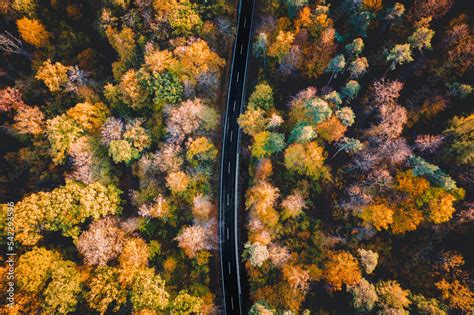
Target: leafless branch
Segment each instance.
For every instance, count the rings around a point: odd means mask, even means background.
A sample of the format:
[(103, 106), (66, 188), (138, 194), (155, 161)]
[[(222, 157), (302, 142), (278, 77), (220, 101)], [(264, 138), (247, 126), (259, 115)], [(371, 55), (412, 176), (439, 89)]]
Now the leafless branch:
[(21, 40), (17, 38), (9, 32), (4, 30), (4, 34), (0, 34), (0, 49), (5, 52), (8, 53), (16, 54), (20, 54), (29, 58), (30, 58), (30, 56), (23, 47), (23, 44)]

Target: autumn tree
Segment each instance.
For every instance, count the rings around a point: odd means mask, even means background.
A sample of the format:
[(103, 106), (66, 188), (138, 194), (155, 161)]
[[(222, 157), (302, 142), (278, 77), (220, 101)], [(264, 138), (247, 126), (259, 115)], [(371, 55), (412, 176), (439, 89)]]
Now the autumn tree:
[(298, 216), (303, 213), (303, 210), (307, 207), (305, 199), (303, 195), (300, 191), (295, 191), (282, 200), (281, 205), (281, 206), (283, 210), (282, 215), (282, 219), (290, 218), (294, 218)]
[(273, 91), (271, 87), (268, 83), (263, 82), (256, 85), (254, 90), (250, 96), (248, 103), (248, 107), (255, 109), (261, 109), (266, 111), (273, 107)]
[(35, 247), (30, 251), (22, 255), (19, 260), (16, 272), (20, 290), (43, 298), (42, 308), (45, 313), (67, 313), (75, 311), (81, 289), (81, 277), (75, 264), (71, 261), (63, 260), (59, 253), (42, 248)]
[(333, 289), (337, 291), (341, 290), (344, 283), (347, 286), (355, 285), (360, 281), (362, 277), (360, 269), (356, 259), (348, 252), (344, 251), (338, 251), (329, 253), (327, 262), (325, 263), (324, 274), (324, 278)]
[(173, 9), (170, 12), (167, 19), (175, 35), (190, 35), (195, 32), (199, 31), (203, 23), (198, 13), (194, 9), (193, 11), (192, 3), (187, 1), (183, 1), (174, 5)]
[(311, 177), (317, 180), (325, 176), (326, 170), (324, 163), (325, 158), (323, 154), (323, 149), (315, 142), (310, 142), (306, 144), (295, 143), (288, 146), (284, 153), (284, 159), (286, 168), (291, 171), (294, 171), (299, 174)]
[(124, 140), (112, 140), (109, 145), (109, 155), (115, 163), (119, 163), (123, 162), (128, 163), (133, 160), (139, 158), (139, 151), (132, 147), (132, 146), (128, 141)]
[(278, 215), (274, 209), (274, 207), (279, 196), (279, 189), (273, 186), (269, 183), (263, 180), (258, 182), (253, 186), (247, 190), (247, 196), (245, 204), (246, 208), (251, 211), (255, 211), (258, 215), (267, 225), (271, 226), (275, 225), (278, 220)]
[(249, 261), (252, 266), (257, 267), (261, 267), (265, 261), (269, 258), (269, 253), (267, 247), (258, 243), (246, 243), (244, 246), (244, 251), (242, 255), (244, 259)]
[(192, 211), (194, 216), (196, 220), (204, 221), (208, 220), (212, 210), (213, 210), (214, 206), (211, 199), (208, 195), (199, 194), (193, 198), (193, 206)]
[(152, 268), (144, 268), (139, 270), (135, 273), (133, 281), (130, 288), (130, 298), (134, 311), (138, 312), (142, 310), (146, 310), (158, 312), (166, 309), (169, 303), (169, 294), (165, 288), (165, 281), (158, 275), (155, 272)]
[(120, 119), (113, 117), (108, 117), (102, 126), (100, 132), (101, 139), (101, 143), (107, 146), (109, 146), (110, 142), (114, 140), (118, 140), (122, 139), (124, 128), (124, 124)]
[(359, 282), (353, 285), (347, 287), (348, 292), (350, 292), (352, 296), (352, 301), (353, 305), (357, 310), (370, 312), (374, 307), (378, 299), (377, 293), (374, 285), (362, 277)]
[(470, 116), (464, 117), (454, 117), (449, 126), (444, 133), (448, 138), (450, 143), (449, 151), (450, 155), (449, 154), (450, 158), (454, 158), (457, 162), (463, 165), (472, 165), (474, 161), (474, 149), (473, 145), (474, 133), (474, 116), (472, 113)]
[(364, 57), (360, 57), (358, 58), (357, 58), (351, 62), (350, 63), (348, 68), (350, 73), (351, 77), (356, 79), (363, 75), (367, 70), (369, 66), (367, 59)]
[(200, 298), (192, 295), (183, 290), (178, 293), (178, 294), (173, 300), (170, 306), (171, 311), (176, 314), (184, 314), (199, 313), (204, 305), (203, 306), (204, 301)]
[(121, 78), (118, 86), (120, 89), (120, 95), (122, 96), (122, 100), (132, 108), (135, 109), (139, 109), (145, 105), (148, 96), (145, 87), (141, 83), (139, 77), (140, 73), (133, 69), (130, 69), (124, 73)]
[(189, 258), (193, 258), (201, 251), (205, 250), (209, 250), (213, 248), (212, 234), (212, 230), (208, 227), (200, 225), (194, 225), (192, 226), (188, 226), (183, 228), (179, 234), (175, 239), (178, 243), (179, 246)]
[(447, 301), (451, 307), (462, 310), (467, 312), (471, 311), (474, 303), (474, 294), (469, 288), (463, 284), (458, 280), (454, 280), (453, 282), (449, 282), (443, 278), (435, 284), (440, 291), (443, 299)]
[(204, 102), (200, 99), (196, 99), (192, 100), (183, 101), (180, 106), (170, 109), (167, 121), (166, 122), (166, 129), (172, 139), (178, 142), (183, 141), (185, 136), (190, 135), (199, 130), (208, 131), (214, 130), (218, 124), (218, 115), (216, 110), (204, 104)]
[(410, 299), (408, 298), (409, 294), (409, 290), (404, 290), (396, 281), (392, 280), (386, 281), (379, 281), (376, 285), (376, 291), (379, 298), (378, 303), (379, 307), (385, 312), (405, 312), (408, 307), (411, 303)]
[(364, 268), (364, 269), (367, 274), (371, 274), (376, 267), (378, 263), (378, 259), (379, 255), (371, 250), (365, 250), (361, 248), (357, 250), (359, 254), (360, 258), (361, 264)]
[(94, 222), (90, 225), (89, 229), (81, 234), (77, 242), (77, 248), (80, 254), (84, 256), (85, 262), (90, 265), (105, 265), (110, 260), (118, 257), (121, 252), (124, 241), (125, 235), (124, 231), (119, 226), (119, 219), (112, 217), (107, 217)]
[(117, 214), (121, 212), (120, 203), (120, 192), (115, 186), (111, 185), (105, 186), (99, 183), (93, 183), (89, 185), (85, 185), (77, 182), (67, 180), (65, 186), (58, 187), (50, 192), (41, 192), (32, 194), (25, 197), (16, 205), (17, 240), (23, 244), (28, 245), (34, 245), (42, 238), (41, 231), (60, 231), (63, 235), (78, 238), (80, 231), (79, 224), (83, 223), (89, 218), (93, 218), (98, 219), (109, 214)]
[(271, 315), (275, 314), (276, 310), (270, 308), (267, 303), (262, 302), (264, 301), (259, 301), (252, 305), (252, 306), (249, 311), (249, 315)]
[(88, 284), (89, 290), (86, 292), (85, 297), (90, 308), (100, 313), (101, 315), (104, 314), (109, 310), (116, 312), (126, 301), (126, 292), (119, 282), (119, 273), (115, 267), (102, 266), (95, 269), (94, 273)]
[(395, 69), (396, 65), (400, 65), (414, 61), (413, 60), (412, 53), (410, 44), (399, 44), (394, 46), (387, 54), (386, 61), (391, 62), (389, 68), (391, 70)]
[(251, 152), (252, 156), (258, 159), (263, 157), (267, 157), (271, 155), (282, 151), (285, 146), (284, 135), (282, 134), (265, 131), (258, 133), (254, 135), (253, 143), (251, 147)]
[(18, 284), (20, 289), (30, 293), (38, 293), (43, 291), (51, 274), (51, 271), (55, 265), (61, 258), (59, 253), (40, 247), (36, 247), (20, 256), (16, 271), (18, 276), (17, 277)]
[(173, 172), (169, 173), (166, 179), (166, 184), (169, 189), (174, 193), (181, 193), (185, 191), (188, 187), (190, 183), (190, 179), (188, 175), (181, 171), (177, 171), (179, 172)]
[(300, 290), (303, 292), (307, 292), (311, 278), (310, 272), (301, 266), (288, 264), (282, 267), (283, 277), (289, 284), (292, 288)]
[(35, 12), (37, 8), (37, 2), (34, 0), (14, 0), (11, 4), (12, 8), (16, 11), (22, 14), (29, 16), (29, 17), (34, 16)]
[(267, 124), (267, 120), (265, 117), (265, 112), (261, 109), (247, 108), (245, 112), (240, 115), (238, 119), (238, 122), (244, 133), (252, 136), (256, 135), (260, 131), (264, 130)]
[(148, 265), (149, 250), (147, 243), (143, 239), (138, 237), (134, 237), (129, 239), (124, 243), (123, 248), (120, 254), (119, 259), (119, 282), (123, 285), (131, 285), (134, 281), (136, 276), (145, 269)]
[(78, 271), (76, 265), (71, 261), (60, 261), (53, 269), (51, 273), (51, 278), (50, 282), (43, 293), (45, 301), (44, 311), (47, 313), (67, 313), (75, 311), (79, 296), (82, 290), (81, 285), (81, 275)]
[(100, 102), (98, 102), (93, 104), (85, 102), (87, 103), (79, 103), (75, 106), (71, 108), (66, 112), (68, 116), (76, 122), (78, 126), (85, 130), (93, 132), (98, 131), (105, 121), (109, 111), (106, 105)]
[(269, 48), (268, 52), (268, 56), (276, 58), (278, 62), (282, 62), (284, 57), (290, 52), (290, 47), (294, 40), (294, 33), (290, 32), (279, 31), (278, 35), (276, 37), (274, 42), (272, 42)]
[(13, 109), (18, 109), (26, 105), (23, 101), (23, 97), (21, 91), (16, 88), (8, 87), (5, 88), (0, 90), (0, 112), (5, 112), (9, 111)]
[(383, 204), (376, 204), (363, 207), (358, 215), (363, 221), (366, 224), (372, 225), (374, 227), (378, 230), (387, 229), (393, 221), (393, 210)]
[(431, 49), (431, 40), (433, 37), (435, 33), (434, 31), (426, 27), (420, 27), (415, 30), (415, 32), (408, 38), (408, 42), (412, 48), (414, 48), (420, 51), (423, 49)]
[(152, 202), (150, 203), (145, 203), (139, 207), (139, 213), (141, 216), (148, 217), (159, 218), (163, 219), (169, 216), (170, 214), (170, 207), (168, 202), (161, 194), (157, 196), (156, 196)]
[(63, 114), (55, 117), (46, 121), (46, 134), (48, 139), (50, 143), (50, 153), (52, 157), (55, 164), (63, 164), (69, 151), (70, 147), (83, 133), (83, 129), (79, 127), (74, 120)]
[(218, 151), (212, 142), (208, 138), (204, 137), (198, 137), (190, 142), (188, 145), (188, 149), (186, 153), (187, 160), (191, 162), (194, 166), (198, 166), (198, 162), (213, 161), (217, 158)]
[[(444, 47), (447, 58), (450, 65), (455, 67), (456, 71), (463, 73), (473, 65), (473, 50), (471, 49), (474, 44), (474, 38), (467, 19), (467, 15), (462, 15), (450, 21), (448, 31), (446, 32), (444, 41), (445, 47)], [(452, 3), (452, 1), (448, 1), (446, 2)]]
[(20, 134), (30, 134), (34, 136), (37, 136), (43, 133), (45, 125), (45, 121), (43, 112), (39, 108), (35, 106), (34, 107), (25, 105), (17, 108), (17, 112), (14, 118), (14, 123), (13, 128)]
[(35, 19), (31, 19), (24, 17), (16, 21), (17, 26), (21, 37), (25, 42), (37, 48), (46, 47), (49, 43), (50, 34), (39, 20)]
[(47, 59), (38, 69), (35, 78), (39, 80), (42, 80), (51, 92), (57, 92), (61, 90), (61, 88), (65, 86), (69, 79), (68, 75), (69, 67), (63, 65), (59, 62), (51, 63), (50, 59)]
[(180, 63), (179, 72), (179, 77), (186, 78), (191, 81), (193, 81), (202, 74), (207, 72), (210, 73), (217, 73), (222, 69), (225, 64), (225, 60), (220, 57), (213, 51), (209, 47), (206, 41), (197, 38), (187, 45), (179, 46), (174, 49), (173, 54)]
[(179, 171), (181, 166), (184, 162), (184, 159), (180, 156), (181, 148), (179, 145), (167, 143), (162, 146), (162, 147), (154, 156), (153, 163), (156, 168), (161, 172), (165, 173), (166, 172), (174, 172)]

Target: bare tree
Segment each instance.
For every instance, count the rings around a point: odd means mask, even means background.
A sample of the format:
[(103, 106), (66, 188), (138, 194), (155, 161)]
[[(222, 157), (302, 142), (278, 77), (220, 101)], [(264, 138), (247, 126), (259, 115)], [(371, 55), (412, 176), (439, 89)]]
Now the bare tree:
[(24, 56), (31, 60), (31, 57), (29, 53), (23, 48), (23, 44), (21, 40), (17, 38), (9, 32), (4, 30), (4, 34), (0, 34), (0, 49), (5, 52), (8, 53), (15, 54), (19, 54)]

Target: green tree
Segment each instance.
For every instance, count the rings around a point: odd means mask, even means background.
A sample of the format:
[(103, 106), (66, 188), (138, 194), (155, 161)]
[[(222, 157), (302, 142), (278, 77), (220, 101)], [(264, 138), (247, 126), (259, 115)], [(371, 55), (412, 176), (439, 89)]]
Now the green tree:
[(47, 121), (46, 126), (46, 135), (50, 143), (50, 153), (55, 164), (63, 164), (69, 151), (71, 145), (83, 134), (83, 130), (77, 124), (74, 120), (63, 114)]
[(443, 132), (449, 139), (449, 143), (450, 145), (448, 149), (449, 158), (454, 159), (461, 165), (474, 165), (474, 113), (466, 117), (458, 116), (453, 118), (448, 128)]
[(353, 59), (358, 57), (362, 51), (364, 47), (364, 43), (362, 38), (355, 38), (351, 43), (346, 45), (345, 48), (346, 51), (349, 56), (349, 59)]
[(472, 85), (467, 84), (463, 84), (456, 82), (455, 82), (451, 84), (447, 84), (451, 94), (457, 97), (462, 100), (472, 93), (473, 89)]
[(290, 134), (288, 142), (291, 143), (297, 142), (298, 143), (303, 143), (303, 144), (311, 141), (316, 138), (317, 135), (312, 126), (305, 122), (301, 122), (296, 125), (292, 130)]
[(258, 133), (254, 136), (254, 141), (251, 148), (251, 152), (252, 156), (258, 159), (269, 156), (275, 153), (277, 153), (283, 150), (285, 146), (284, 135), (279, 133), (276, 133), (265, 131)]
[(260, 32), (257, 36), (253, 46), (254, 55), (258, 58), (263, 57), (264, 59), (264, 68), (266, 64), (266, 58), (268, 47), (268, 37), (266, 33), (264, 32)]
[(173, 30), (173, 35), (190, 35), (199, 31), (203, 23), (199, 15), (193, 8), (192, 2), (185, 1), (174, 4), (172, 9), (169, 14), (168, 18), (168, 22)]
[(115, 163), (119, 163), (123, 162), (128, 163), (133, 160), (139, 158), (139, 151), (133, 147), (128, 141), (124, 140), (112, 140), (109, 145), (109, 154), (112, 158)]
[(337, 111), (335, 113), (337, 117), (341, 122), (344, 126), (348, 127), (355, 123), (355, 115), (353, 111), (350, 107), (343, 107)]
[(306, 113), (309, 117), (314, 125), (318, 124), (327, 120), (332, 116), (332, 110), (329, 105), (326, 101), (320, 98), (316, 97), (305, 102), (305, 107)]
[(391, 62), (389, 67), (387, 71), (395, 69), (396, 65), (400, 65), (414, 61), (413, 60), (410, 44), (398, 44), (388, 52), (386, 59), (389, 62)]
[(326, 86), (329, 86), (330, 83), (334, 77), (337, 77), (337, 74), (343, 71), (346, 65), (346, 61), (344, 56), (343, 54), (339, 54), (330, 60), (325, 72), (331, 72), (331, 76)]
[(182, 290), (174, 299), (171, 305), (170, 309), (173, 314), (185, 314), (198, 313), (200, 312), (204, 302), (201, 298), (190, 295), (186, 291)]
[(412, 295), (410, 298), (418, 311), (422, 314), (441, 315), (447, 315), (447, 307), (434, 298), (426, 298), (422, 295)]
[(154, 71), (148, 82), (148, 86), (151, 91), (152, 95), (154, 95), (153, 102), (156, 109), (161, 109), (162, 106), (167, 103), (172, 104), (178, 103), (182, 100), (183, 94), (184, 89), (182, 84), (178, 77), (174, 74), (170, 72), (160, 73)]
[(268, 110), (273, 107), (273, 91), (270, 85), (266, 83), (258, 83), (250, 96), (248, 103), (248, 107), (256, 109)]
[(342, 88), (341, 93), (342, 97), (347, 99), (349, 101), (356, 97), (360, 90), (360, 86), (358, 82), (354, 80), (351, 80), (346, 83), (346, 85)]

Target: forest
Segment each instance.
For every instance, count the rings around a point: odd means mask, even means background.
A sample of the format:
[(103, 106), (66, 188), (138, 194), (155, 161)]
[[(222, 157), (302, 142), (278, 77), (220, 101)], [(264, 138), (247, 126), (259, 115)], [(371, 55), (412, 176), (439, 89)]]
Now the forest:
[[(132, 1), (126, 0), (96, 1), (14, 0), (2, 3), (0, 119), (1, 127), (0, 197), (2, 202), (1, 231), (2, 261), (1, 278), (2, 314), (164, 314), (214, 313), (220, 308), (220, 290), (218, 276), (211, 272), (217, 264), (216, 241), (216, 165), (220, 137), (221, 87), (225, 82), (225, 67), (234, 34), (234, 4), (223, 1), (151, 0)], [(14, 304), (7, 301), (9, 284), (7, 254), (15, 253), (14, 277)]]
[(243, 256), (249, 283), (252, 314), (471, 314), (474, 310), (472, 283), (473, 206), (472, 201), (474, 150), (474, 116), (472, 110), (472, 88), (474, 52), (472, 5), (469, 1), (438, 1), (420, 0), (399, 2), (375, 0), (349, 1), (283, 1), (257, 1), (247, 109), (238, 119), (246, 139), (243, 148), (248, 159), (248, 180), (244, 183), (247, 235)]
[[(245, 84), (245, 109), (238, 119), (242, 134), (239, 182), (240, 201), (239, 221), (241, 275), (247, 307), (245, 315), (345, 314), (472, 314), (474, 310), (474, 200), (474, 114), (473, 110), (474, 48), (473, 5), (469, 0), (256, 0), (251, 32), (251, 45)], [(219, 164), (229, 76), (236, 34), (239, 0), (3, 0), (0, 9), (0, 314), (224, 314), (219, 251)]]

